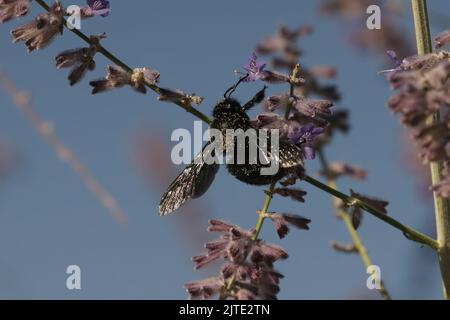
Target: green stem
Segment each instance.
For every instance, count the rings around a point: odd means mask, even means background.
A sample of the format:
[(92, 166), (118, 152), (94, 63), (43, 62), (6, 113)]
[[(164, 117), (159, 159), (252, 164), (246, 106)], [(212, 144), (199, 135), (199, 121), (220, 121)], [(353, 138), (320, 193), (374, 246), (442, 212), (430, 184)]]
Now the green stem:
[[(268, 211), (276, 184), (277, 183), (272, 183), (266, 196), (265, 203), (259, 217), (257, 224), (255, 228), (256, 232), (255, 233), (254, 240), (257, 240), (260, 233)], [(291, 78), (290, 91), (290, 96), (293, 97), (294, 95), (294, 90), (295, 86), (294, 85), (295, 81), (299, 78), (300, 70), (300, 65), (297, 63), (292, 72)], [(287, 120), (289, 118), (290, 112), (292, 105), (289, 103), (286, 109), (284, 118)]]
[(274, 190), (276, 185), (276, 183), (272, 183), (270, 186), (265, 199), (265, 202), (261, 211), (259, 214), (259, 218), (256, 225), (255, 229), (255, 233), (253, 237), (253, 240), (257, 240), (261, 231), (264, 222), (272, 199)]
[[(357, 230), (353, 226), (352, 220), (351, 216), (347, 210), (343, 209), (341, 205), (337, 199), (334, 203), (338, 216), (342, 219), (351, 237), (352, 241), (364, 264), (366, 269), (374, 264), (369, 254), (367, 249), (363, 243), (361, 238)], [(329, 165), (323, 150), (319, 148), (318, 153), (318, 158), (321, 163), (323, 172), (328, 176), (329, 169)], [(386, 300), (391, 300), (391, 297), (385, 286), (383, 281), (381, 281), (381, 286), (379, 290), (380, 295)], [(331, 178), (327, 178), (328, 184), (331, 188), (336, 189), (337, 187), (336, 180)]]
[[(446, 198), (441, 197), (434, 193), (433, 195), (434, 199), (437, 235), (438, 249), (437, 248), (439, 259), (443, 283), (444, 295), (445, 299), (450, 299), (450, 200)], [(421, 55), (427, 54), (432, 52), (432, 48), (426, 0), (412, 0), (412, 6), (415, 28), (418, 54)], [(443, 162), (432, 162), (430, 165), (432, 181), (433, 185), (439, 184), (442, 178), (441, 173), (444, 165)], [(440, 122), (440, 116), (439, 111), (434, 112), (427, 121), (428, 126)]]
[(404, 235), (409, 239), (423, 244), (430, 247), (434, 250), (438, 249), (437, 241), (426, 235), (414, 229), (403, 224), (391, 217), (383, 213), (372, 207), (368, 204), (360, 200), (343, 193), (338, 190), (327, 185), (307, 175), (302, 179), (306, 182), (326, 192), (343, 201), (345, 205), (350, 206), (356, 206), (362, 209), (397, 229), (403, 232)]
[[(268, 212), (271, 201), (272, 200), (274, 191), (276, 186), (276, 182), (273, 182), (270, 186), (268, 191), (266, 195), (265, 201), (262, 209), (259, 213), (259, 217), (257, 223), (255, 227), (255, 233), (252, 239), (255, 241), (257, 241), (260, 234)], [(290, 90), (290, 96), (292, 97), (294, 94), (294, 85), (295, 79), (299, 77), (300, 67), (298, 63), (292, 72)], [(227, 292), (231, 289), (235, 281), (235, 276), (233, 275), (229, 280), (226, 287)], [(289, 118), (291, 108), (291, 104), (288, 105), (285, 112), (285, 119)], [(248, 258), (245, 256), (244, 260)]]
[[(100, 53), (109, 60), (118, 66), (127, 71), (131, 73), (134, 70), (128, 65), (104, 47), (101, 45), (97, 45), (98, 51)], [(187, 112), (192, 114), (208, 124), (212, 123), (209, 117), (192, 106), (191, 104), (187, 105), (177, 102), (174, 103), (181, 107)], [(90, 38), (85, 34), (79, 30), (75, 29), (71, 29), (67, 28), (67, 23), (65, 23), (65, 27), (80, 38), (87, 43), (91, 45), (92, 43)], [(153, 84), (146, 82), (146, 86), (158, 94), (160, 92), (159, 87)], [(37, 3), (46, 10), (49, 11), (50, 9), (46, 2), (43, 0), (36, 0)]]

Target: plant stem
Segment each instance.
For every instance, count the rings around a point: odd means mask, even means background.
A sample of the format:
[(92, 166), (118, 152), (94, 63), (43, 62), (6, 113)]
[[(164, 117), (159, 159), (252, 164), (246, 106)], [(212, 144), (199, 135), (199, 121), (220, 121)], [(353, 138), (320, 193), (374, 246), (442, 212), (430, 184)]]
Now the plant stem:
[[(267, 192), (264, 204), (262, 209), (259, 213), (259, 217), (257, 223), (255, 227), (255, 233), (252, 239), (255, 241), (257, 241), (262, 229), (264, 223), (267, 216), (268, 211), (273, 195), (276, 186), (276, 182), (273, 182), (270, 186)], [(290, 95), (292, 98), (294, 94), (294, 85), (295, 79), (299, 77), (300, 70), (300, 66), (301, 65), (297, 64), (294, 69), (291, 76)], [(225, 289), (230, 291), (235, 281), (235, 274), (229, 280)], [(285, 113), (285, 119), (289, 118), (291, 108), (291, 104), (288, 104)], [(247, 259), (247, 256), (244, 258)]]
[[(437, 241), (417, 231), (402, 224), (396, 220), (387, 216), (359, 200), (342, 193), (336, 189), (332, 188), (309, 176), (305, 176), (303, 180), (342, 200), (348, 205), (352, 206), (356, 205), (380, 219), (400, 230), (410, 239), (426, 245), (439, 252), (446, 296), (447, 297), (450, 292), (450, 206), (449, 202), (435, 195), (436, 213), (439, 247)], [(426, 1), (422, 0), (412, 0), (414, 12), (419, 19), (417, 19), (416, 28), (421, 25), (428, 25), (428, 21), (426, 13)], [(100, 44), (97, 50), (110, 61), (127, 71), (132, 72), (132, 68)], [(208, 116), (195, 108), (191, 104), (187, 105), (176, 102), (177, 105), (206, 123), (210, 124), (211, 120)], [(440, 174), (441, 164), (431, 164), (433, 182), (440, 181)], [(76, 29), (68, 29), (88, 44), (92, 44), (90, 38), (82, 32)], [(256, 228), (256, 238), (258, 237), (265, 219), (265, 214), (260, 214)], [(425, 41), (418, 43), (419, 50), (426, 51), (427, 47), (422, 27), (420, 39)], [(272, 197), (269, 193), (266, 197), (263, 212), (268, 210)], [(159, 87), (146, 82), (146, 86), (155, 92), (159, 94)], [(46, 10), (49, 11), (49, 7), (44, 0), (36, 0), (37, 3)], [(438, 113), (433, 118), (433, 122), (438, 120)], [(289, 116), (290, 110), (289, 107), (286, 111), (286, 115)], [(275, 184), (271, 184), (270, 189), (273, 191)], [(293, 94), (293, 87), (291, 84), (291, 94)], [(427, 48), (431, 50), (431, 43)]]
[[(374, 264), (366, 248), (363, 243), (361, 238), (357, 230), (353, 226), (351, 215), (342, 207), (340, 201), (338, 200), (333, 202), (334, 203), (338, 216), (342, 219), (351, 237), (352, 241), (360, 256), (366, 268), (366, 269)], [(318, 156), (321, 163), (323, 172), (326, 174), (328, 182), (328, 186), (335, 189), (337, 188), (336, 180), (329, 177), (328, 173), (329, 171), (329, 165), (323, 150), (319, 148), (318, 152)], [(386, 300), (391, 300), (390, 295), (385, 286), (383, 281), (381, 281), (381, 286), (379, 290), (380, 295)]]
[(360, 200), (343, 193), (338, 190), (327, 185), (311, 177), (312, 176), (305, 175), (303, 178), (304, 181), (326, 192), (343, 201), (345, 205), (350, 206), (357, 206), (362, 209), (397, 229), (403, 232), (404, 235), (409, 239), (413, 241), (418, 242), (430, 247), (434, 250), (438, 249), (437, 241), (426, 235), (414, 229), (403, 224), (391, 217), (383, 213), (372, 207), (368, 204)]
[[(257, 240), (260, 233), (268, 211), (276, 184), (276, 181), (270, 185), (269, 190), (266, 196), (265, 202), (262, 210), (260, 213), (258, 221), (255, 230), (254, 240)], [(291, 78), (290, 91), (290, 96), (293, 97), (294, 95), (294, 84), (300, 73), (300, 65), (297, 63), (292, 72)], [(286, 120), (289, 118), (290, 112), (292, 105), (288, 104), (287, 108), (286, 108), (284, 117)]]
[[(98, 51), (100, 53), (109, 60), (118, 66), (127, 71), (131, 73), (134, 70), (128, 65), (104, 47), (101, 44), (97, 45)], [(180, 103), (174, 102), (179, 106), (185, 110), (208, 124), (211, 124), (211, 119), (206, 115), (192, 106), (191, 104), (187, 105)], [(91, 45), (92, 43), (90, 38), (85, 34), (79, 30), (75, 29), (71, 29), (67, 28), (67, 23), (65, 23), (65, 27), (80, 38), (87, 43)], [(146, 86), (158, 94), (160, 92), (159, 87), (153, 84), (146, 82)], [(36, 0), (37, 3), (46, 10), (49, 11), (50, 9), (46, 2), (43, 0)]]
[(266, 196), (264, 205), (260, 213), (259, 214), (259, 218), (256, 225), (255, 229), (255, 233), (253, 237), (253, 240), (257, 240), (261, 231), (264, 222), (266, 217), (266, 212), (267, 214), (272, 199), (274, 190), (276, 185), (276, 183), (272, 183), (270, 186)]
[[(434, 199), (437, 235), (438, 249), (437, 248), (439, 259), (443, 283), (444, 295), (445, 299), (450, 299), (450, 200), (446, 198), (441, 197), (434, 193)], [(427, 54), (432, 52), (432, 48), (426, 0), (412, 0), (412, 8), (414, 20), (418, 53), (420, 55)], [(430, 162), (432, 182), (435, 185), (441, 182), (441, 174), (443, 167), (443, 162)], [(434, 112), (427, 121), (428, 126), (440, 122), (440, 116), (439, 111)]]

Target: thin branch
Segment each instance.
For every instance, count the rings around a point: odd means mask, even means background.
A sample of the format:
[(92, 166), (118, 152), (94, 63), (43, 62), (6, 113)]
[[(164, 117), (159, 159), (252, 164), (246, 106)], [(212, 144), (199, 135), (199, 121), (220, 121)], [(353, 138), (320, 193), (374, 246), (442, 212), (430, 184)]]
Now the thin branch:
[[(438, 242), (428, 236), (402, 224), (396, 220), (383, 214), (366, 203), (342, 193), (339, 191), (326, 185), (319, 181), (309, 176), (305, 176), (304, 180), (318, 188), (344, 201), (347, 205), (354, 206), (358, 206), (369, 213), (389, 224), (395, 228), (401, 231), (410, 239), (428, 246), (435, 250), (438, 250)], [(99, 52), (111, 61), (129, 72), (133, 72), (131, 68), (101, 45), (99, 48)], [(181, 103), (175, 103), (186, 111), (192, 114), (210, 125), (211, 119), (191, 105), (185, 105)], [(90, 38), (78, 30), (74, 29), (69, 31), (71, 31), (87, 43), (91, 44)], [(44, 0), (35, 0), (39, 5), (48, 11), (50, 9)], [(145, 84), (152, 90), (157, 93), (159, 92), (159, 87), (148, 83)], [(258, 222), (257, 226), (260, 230), (264, 221), (264, 217)], [(422, 0), (411, 0), (415, 3), (426, 2)], [(270, 204), (270, 199), (269, 201), (266, 196), (266, 203)], [(288, 109), (285, 114), (289, 114)], [(291, 92), (293, 90), (291, 86)]]
[[(343, 208), (339, 200), (333, 202), (338, 216), (338, 217), (342, 219), (351, 237), (353, 243), (364, 264), (366, 269), (374, 264), (357, 230), (353, 226), (351, 216), (348, 211)], [(322, 167), (323, 172), (328, 176), (327, 174), (329, 171), (329, 165), (323, 150), (319, 148), (318, 154)], [(391, 300), (391, 297), (384, 284), (384, 281), (381, 281), (381, 286), (379, 290), (380, 295), (386, 300)], [(327, 178), (328, 184), (331, 188), (337, 188), (337, 185), (335, 179)]]
[[(98, 48), (98, 52), (115, 64), (130, 73), (134, 70), (130, 66), (117, 57), (103, 46), (99, 44), (95, 44)], [(211, 123), (211, 119), (206, 115), (192, 106), (189, 102), (187, 105), (179, 102), (173, 102), (182, 108), (186, 111), (192, 114), (203, 121), (209, 124)], [(67, 22), (65, 22), (65, 27), (80, 38), (87, 43), (91, 45), (92, 43), (90, 37), (89, 37), (81, 31), (74, 28), (73, 29), (67, 28)], [(145, 82), (147, 87), (159, 94), (160, 90), (158, 86)], [(49, 11), (50, 9), (46, 2), (43, 0), (36, 0), (37, 3), (46, 10)]]
[(437, 241), (426, 235), (416, 230), (401, 223), (395, 219), (379, 211), (363, 201), (360, 200), (343, 193), (338, 190), (327, 185), (321, 182), (310, 176), (307, 175), (303, 177), (304, 181), (322, 190), (343, 201), (345, 205), (350, 206), (348, 207), (356, 206), (364, 210), (379, 219), (383, 221), (397, 229), (403, 232), (406, 237), (411, 240), (428, 246), (434, 250), (438, 250), (438, 245)]
[(89, 190), (100, 202), (108, 211), (111, 216), (123, 226), (127, 226), (127, 216), (123, 211), (114, 197), (108, 193), (94, 177), (90, 171), (71, 149), (64, 144), (57, 136), (54, 129), (50, 126), (48, 122), (43, 121), (29, 104), (30, 96), (25, 92), (19, 91), (12, 82), (8, 79), (6, 75), (0, 72), (0, 83), (6, 93), (10, 95), (17, 108), (26, 115), (28, 119), (40, 135), (52, 146), (56, 153), (62, 161), (66, 162), (81, 179)]
[[(443, 279), (444, 295), (446, 299), (450, 299), (450, 199), (441, 197), (434, 192), (434, 198), (436, 222), (438, 249), (441, 271)], [(412, 8), (415, 26), (417, 47), (419, 55), (427, 54), (432, 52), (432, 48), (426, 0), (412, 0)], [(433, 185), (439, 184), (442, 179), (441, 173), (444, 166), (443, 161), (438, 162), (431, 162), (430, 164), (432, 181)], [(438, 110), (427, 119), (427, 125), (433, 125), (440, 122), (440, 115)]]

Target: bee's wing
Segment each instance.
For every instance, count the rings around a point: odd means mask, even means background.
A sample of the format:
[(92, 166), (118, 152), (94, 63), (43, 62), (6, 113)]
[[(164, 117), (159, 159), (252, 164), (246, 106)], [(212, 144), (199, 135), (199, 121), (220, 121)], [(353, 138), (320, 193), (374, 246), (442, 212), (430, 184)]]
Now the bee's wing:
[(304, 165), (303, 158), (303, 152), (299, 147), (292, 143), (288, 141), (280, 140), (279, 145), (279, 152), (272, 153), (268, 147), (266, 150), (258, 145), (260, 160), (264, 163), (269, 163), (276, 162), (280, 168), (290, 168)]
[(162, 216), (169, 214), (176, 210), (192, 198), (197, 198), (203, 195), (208, 189), (212, 183), (219, 168), (219, 164), (216, 163), (210, 164), (205, 163), (201, 151), (196, 157), (193, 162), (186, 167), (181, 173), (171, 184), (163, 196), (159, 206), (159, 214)]
[(288, 168), (300, 166), (305, 165), (303, 160), (304, 156), (302, 150), (296, 145), (287, 141), (280, 141), (279, 160), (280, 167), (284, 168)]

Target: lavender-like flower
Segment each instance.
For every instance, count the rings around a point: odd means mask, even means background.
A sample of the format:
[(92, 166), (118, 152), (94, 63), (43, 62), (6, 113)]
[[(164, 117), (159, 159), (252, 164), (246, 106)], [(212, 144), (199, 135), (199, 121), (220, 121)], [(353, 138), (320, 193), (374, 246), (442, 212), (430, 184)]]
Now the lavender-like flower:
[(144, 94), (147, 92), (146, 83), (151, 85), (155, 85), (159, 81), (160, 73), (154, 70), (145, 68), (138, 68), (134, 69), (132, 73), (130, 73), (123, 69), (117, 66), (108, 66), (107, 74), (106, 78), (90, 82), (90, 84), (93, 88), (92, 93), (95, 94), (102, 92), (109, 91), (115, 88), (119, 88), (124, 86), (129, 85), (137, 91)]
[[(218, 220), (211, 220), (208, 231), (221, 233), (220, 238), (205, 245), (207, 253), (193, 258), (197, 269), (217, 260), (225, 260), (219, 276), (188, 283), (185, 286), (191, 298), (208, 298), (218, 295), (223, 299), (275, 299), (279, 289), (279, 280), (284, 276), (273, 268), (274, 262), (286, 259), (289, 255), (279, 246), (268, 244), (261, 240), (253, 240), (254, 230), (246, 230), (230, 223)], [(275, 219), (280, 218), (276, 215)], [(306, 219), (303, 223), (307, 224)]]
[(49, 45), (54, 38), (58, 33), (62, 34), (64, 25), (64, 16), (65, 10), (59, 1), (56, 1), (51, 7), (49, 12), (43, 13), (37, 16), (35, 20), (19, 27), (11, 31), (14, 43), (19, 42), (24, 42), (30, 52), (44, 48)]
[(0, 23), (6, 22), (10, 20), (14, 17), (19, 18), (27, 14), (31, 6), (31, 0), (0, 0)]
[(99, 15), (103, 17), (107, 17), (109, 15), (110, 11), (110, 2), (106, 0), (87, 0), (87, 6), (81, 9), (83, 18), (84, 17), (88, 17), (97, 16)]
[(310, 123), (303, 126), (299, 129), (290, 132), (288, 136), (290, 141), (296, 144), (302, 148), (305, 158), (312, 161), (315, 157), (315, 152), (314, 143), (315, 139), (323, 133), (324, 129), (320, 127), (314, 126), (316, 125)]
[(256, 81), (262, 77), (266, 64), (265, 62), (259, 61), (255, 53), (252, 53), (247, 64), (244, 67), (247, 73), (247, 77), (243, 80), (246, 82), (252, 82)]
[[(414, 139), (419, 147), (419, 155), (426, 164), (432, 161), (441, 161), (445, 163), (450, 161), (450, 128), (448, 124), (450, 100), (450, 51), (440, 51), (424, 55), (416, 55), (403, 59), (401, 63), (387, 78), (393, 88), (397, 90), (396, 94), (390, 98), (388, 104), (393, 112), (400, 115), (400, 121), (412, 129)], [(450, 180), (447, 170), (443, 170), (443, 181), (438, 185), (433, 187), (437, 194), (447, 198)], [(446, 109), (443, 113), (445, 118), (438, 122), (431, 125), (426, 122), (429, 116), (443, 107)], [(436, 37), (438, 46), (447, 43), (445, 31)]]
[(78, 83), (84, 76), (88, 70), (93, 71), (96, 66), (94, 59), (94, 57), (98, 50), (100, 40), (106, 37), (106, 34), (102, 34), (97, 36), (91, 36), (91, 45), (88, 47), (64, 51), (55, 57), (57, 69), (73, 67), (71, 71), (68, 78), (71, 86)]

